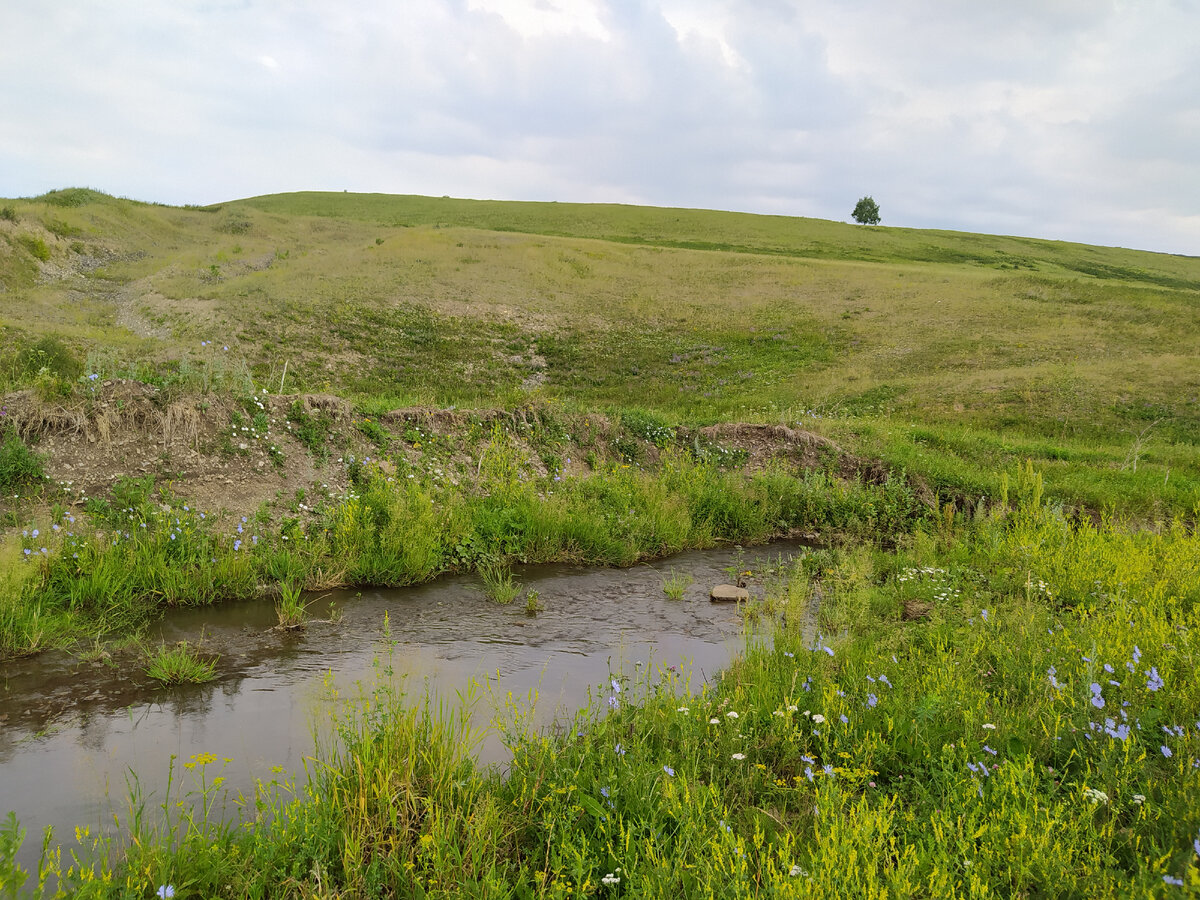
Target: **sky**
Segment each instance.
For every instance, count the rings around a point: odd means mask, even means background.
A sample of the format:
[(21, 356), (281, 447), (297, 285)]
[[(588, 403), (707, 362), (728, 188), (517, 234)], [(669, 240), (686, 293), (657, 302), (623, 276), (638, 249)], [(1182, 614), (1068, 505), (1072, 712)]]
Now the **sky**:
[(1200, 0), (533, 0), (55, 0), (49, 3), (0, 2), (0, 197), (32, 196), (54, 188), (82, 186), (150, 202), (204, 204), (288, 190), (341, 190), (497, 199), (609, 202), (748, 211), (847, 220), (859, 197), (873, 196), (887, 225), (1020, 235), (1200, 255)]

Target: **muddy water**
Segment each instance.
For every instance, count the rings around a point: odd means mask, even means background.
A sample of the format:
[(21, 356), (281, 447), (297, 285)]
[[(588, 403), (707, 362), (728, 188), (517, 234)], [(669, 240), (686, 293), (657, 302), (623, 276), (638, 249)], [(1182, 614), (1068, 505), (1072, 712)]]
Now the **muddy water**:
[[(20, 858), (26, 867), (34, 863), (41, 830), (51, 824), (60, 839), (68, 842), (75, 825), (112, 830), (114, 816), (127, 820), (129, 779), (134, 772), (151, 809), (162, 800), (172, 757), (181, 762), (204, 752), (231, 760), (221, 772), (231, 790), (248, 789), (256, 778), (271, 780), (273, 766), (301, 776), (314, 747), (314, 730), (337, 707), (330, 686), (345, 694), (378, 676), (380, 658), (388, 659), (410, 695), (453, 698), (473, 682), (489, 685), (475, 711), (475, 722), (483, 727), (495, 711), (494, 696), (537, 697), (534, 720), (544, 726), (571, 716), (612, 673), (634, 674), (640, 666), (681, 666), (691, 671), (693, 687), (711, 678), (743, 645), (741, 620), (734, 606), (708, 603), (707, 588), (730, 578), (724, 569), (739, 559), (754, 570), (801, 551), (799, 544), (778, 544), (756, 550), (692, 552), (628, 570), (601, 570), (556, 566), (533, 567), (517, 573), (523, 586), (537, 590), (545, 610), (528, 617), (521, 601), (502, 608), (483, 597), (474, 578), (452, 577), (411, 589), (330, 594), (309, 607), (313, 617), (328, 618), (331, 606), (341, 614), (297, 633), (279, 633), (270, 602), (173, 612), (158, 627), (151, 640), (202, 642), (203, 649), (220, 655), (218, 681), (200, 686), (164, 689), (145, 677), (133, 652), (87, 662), (52, 654), (5, 665), (0, 690), (0, 818), (12, 809), (29, 833)], [(671, 570), (694, 578), (682, 602), (666, 599), (661, 584)], [(506, 752), (493, 732), (485, 736), (478, 753), (483, 763), (503, 761)]]

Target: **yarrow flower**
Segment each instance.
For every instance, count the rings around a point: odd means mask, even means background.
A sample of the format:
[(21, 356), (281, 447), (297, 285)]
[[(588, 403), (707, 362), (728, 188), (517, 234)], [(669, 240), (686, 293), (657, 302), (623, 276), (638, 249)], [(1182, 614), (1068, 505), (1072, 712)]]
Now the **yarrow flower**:
[(731, 759), (740, 761), (745, 759), (745, 754), (741, 753), (735, 753), (731, 755)]
[(1085, 798), (1095, 805), (1107, 805), (1109, 800), (1107, 794), (1102, 791), (1088, 787), (1083, 788)]

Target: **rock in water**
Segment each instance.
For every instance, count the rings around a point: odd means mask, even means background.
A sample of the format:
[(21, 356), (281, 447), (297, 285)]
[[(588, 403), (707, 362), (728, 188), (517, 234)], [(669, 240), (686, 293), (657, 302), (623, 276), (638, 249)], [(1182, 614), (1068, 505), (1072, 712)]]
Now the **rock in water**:
[(725, 584), (721, 584), (713, 587), (710, 592), (710, 600), (713, 602), (735, 602), (748, 601), (750, 598), (749, 592), (744, 588), (735, 585)]

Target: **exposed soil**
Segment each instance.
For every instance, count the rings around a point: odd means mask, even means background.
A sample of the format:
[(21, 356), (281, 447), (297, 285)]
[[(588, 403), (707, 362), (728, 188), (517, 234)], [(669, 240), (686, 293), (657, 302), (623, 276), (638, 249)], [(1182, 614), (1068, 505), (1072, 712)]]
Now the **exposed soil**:
[[(47, 403), (29, 390), (3, 397), (8, 419), (43, 458), (46, 475), (78, 506), (88, 498), (105, 496), (114, 483), (124, 477), (153, 476), (157, 484), (209, 511), (248, 516), (263, 504), (292, 497), (301, 489), (335, 497), (351, 490), (347, 461), (381, 455), (358, 427), (350, 405), (338, 396), (318, 394), (272, 396), (262, 392), (250, 403), (218, 394), (177, 398), (142, 382), (117, 380), (98, 383), (89, 399)], [(838, 475), (878, 483), (888, 475), (881, 463), (852, 456), (824, 436), (779, 425), (727, 423), (679, 433), (681, 441), (719, 447), (744, 455), (744, 465), (753, 470), (780, 463), (796, 469), (821, 469)], [(502, 425), (535, 468), (544, 470), (541, 460), (525, 436), (535, 432), (542, 414), (538, 408), (460, 410), (413, 407), (394, 410), (376, 419), (394, 438), (390, 450), (418, 462), (421, 445), (399, 439), (408, 425), (440, 437), (461, 435), (468, 425)], [(296, 425), (287, 418), (297, 407), (328, 426), (322, 459), (298, 438)], [(601, 458), (609, 457), (609, 442), (620, 429), (603, 415), (587, 415), (587, 427)], [(455, 471), (474, 468), (470, 454), (460, 451), (441, 458), (451, 482)], [(566, 474), (587, 476), (583, 450), (563, 455)], [(254, 430), (252, 418), (262, 412), (269, 424), (266, 432)], [(659, 453), (652, 444), (643, 444), (644, 459), (652, 465)], [(0, 509), (14, 501), (0, 497)]]

